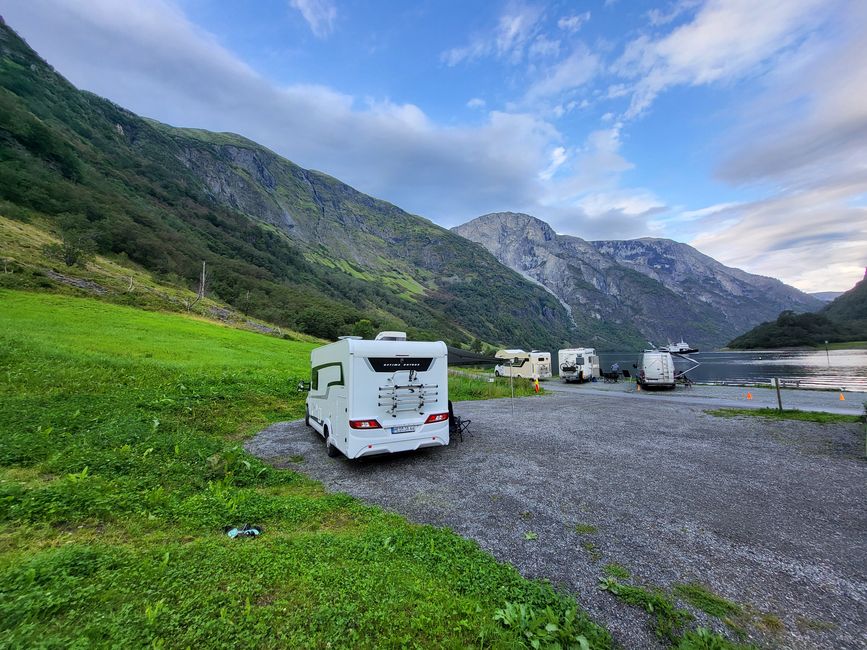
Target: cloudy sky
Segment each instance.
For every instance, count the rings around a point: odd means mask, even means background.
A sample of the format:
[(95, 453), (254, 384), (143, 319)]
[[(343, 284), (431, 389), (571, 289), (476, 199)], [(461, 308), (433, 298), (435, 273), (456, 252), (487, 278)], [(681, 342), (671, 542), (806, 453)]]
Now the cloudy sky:
[(553, 2), (440, 0), (362, 2), (358, 0), (123, 0), (4, 0), (1, 10), (8, 23), (72, 82), (142, 114), (171, 124), (237, 132), (262, 143), (302, 166), (322, 170), (360, 189), (449, 227), (491, 211), (524, 211), (550, 222), (557, 231), (592, 239), (658, 236), (684, 241), (727, 264), (779, 278), (806, 291), (846, 290), (862, 277), (867, 260), (867, 3), (860, 0), (613, 0)]

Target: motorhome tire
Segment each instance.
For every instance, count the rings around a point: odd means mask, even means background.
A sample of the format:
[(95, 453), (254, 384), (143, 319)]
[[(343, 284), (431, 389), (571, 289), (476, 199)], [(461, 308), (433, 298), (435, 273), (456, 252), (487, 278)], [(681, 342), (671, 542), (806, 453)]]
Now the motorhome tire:
[(499, 378), (501, 376), (499, 372), (500, 371), (495, 370), (495, 377)]
[(330, 439), (330, 435), (327, 427), (324, 427), (324, 433), (327, 456), (332, 458), (337, 457), (340, 453), (338, 449), (333, 445)]
[(305, 407), (305, 418), (304, 420), (305, 426), (309, 427), (310, 425), (309, 407)]

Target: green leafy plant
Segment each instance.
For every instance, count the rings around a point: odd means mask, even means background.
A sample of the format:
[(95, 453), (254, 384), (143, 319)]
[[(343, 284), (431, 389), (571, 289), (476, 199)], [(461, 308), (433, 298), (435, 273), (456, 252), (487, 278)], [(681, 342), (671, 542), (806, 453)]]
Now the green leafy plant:
[(685, 610), (677, 608), (673, 601), (663, 592), (658, 589), (649, 589), (619, 582), (616, 578), (610, 576), (600, 579), (599, 588), (610, 593), (629, 605), (639, 607), (654, 616), (656, 635), (672, 643), (675, 642), (684, 625), (693, 619), (692, 615)]
[(494, 620), (514, 633), (525, 646), (537, 650), (590, 650), (591, 646), (588, 638), (581, 633), (581, 620), (576, 608), (569, 608), (557, 613), (549, 607), (539, 610), (529, 605), (509, 602), (502, 608), (495, 611)]

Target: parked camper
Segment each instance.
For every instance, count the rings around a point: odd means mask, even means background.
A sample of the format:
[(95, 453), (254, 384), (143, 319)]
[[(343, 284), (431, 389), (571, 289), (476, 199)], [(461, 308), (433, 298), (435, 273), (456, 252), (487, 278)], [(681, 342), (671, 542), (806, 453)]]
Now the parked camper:
[(645, 350), (643, 354), (637, 380), (641, 387), (646, 388), (656, 387), (659, 388), (675, 388), (675, 370), (672, 356), (668, 351), (656, 350)]
[(504, 349), (497, 352), (495, 357), (504, 361), (495, 367), (494, 372), (497, 377), (510, 377), (516, 377), (532, 379), (543, 379), (551, 377), (551, 353), (536, 351), (527, 352), (520, 349)]
[(593, 348), (570, 348), (558, 350), (558, 358), (559, 376), (563, 382), (584, 382), (601, 376), (599, 358)]
[(447, 348), (444, 342), (407, 342), (405, 332), (384, 332), (375, 340), (363, 340), (359, 337), (343, 337), (336, 342), (314, 349), (311, 353), (311, 384), (306, 403), (307, 408), (305, 422), (324, 437), (329, 456), (336, 456), (338, 451), (351, 459), (369, 455), (415, 450), (425, 447), (447, 446), (449, 442), (449, 426), (447, 372)]

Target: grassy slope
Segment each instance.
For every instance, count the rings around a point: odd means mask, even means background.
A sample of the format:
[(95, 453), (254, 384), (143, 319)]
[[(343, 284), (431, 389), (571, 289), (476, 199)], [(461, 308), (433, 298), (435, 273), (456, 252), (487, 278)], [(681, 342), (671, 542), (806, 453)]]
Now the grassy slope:
[[(492, 620), (496, 609), (513, 600), (562, 612), (575, 604), (546, 585), (522, 579), (514, 569), (497, 563), (474, 544), (444, 530), (415, 525), (341, 494), (325, 494), (320, 485), (293, 472), (266, 467), (239, 449), (238, 439), (271, 421), (297, 417), (303, 412), (302, 396), (292, 391), (290, 377), (306, 375), (310, 343), (280, 340), (175, 315), (144, 312), (92, 300), (0, 290), (0, 566), (0, 645), (176, 647), (199, 646), (515, 646), (516, 634)], [(255, 540), (229, 540), (221, 530), (225, 524), (263, 524), (266, 534)], [(580, 616), (577, 629), (589, 637), (594, 647), (609, 647), (608, 634)]]

